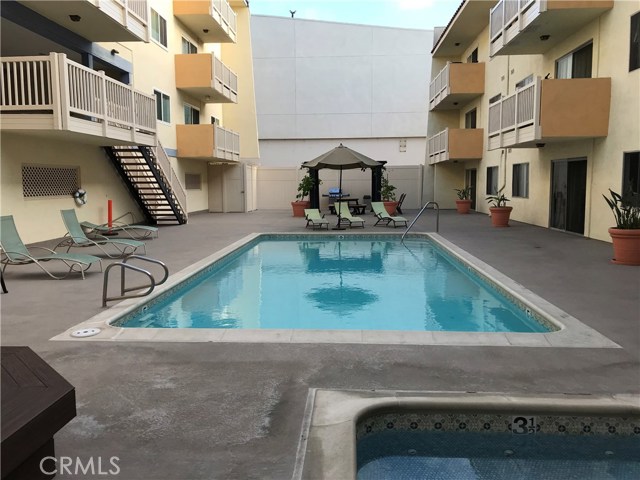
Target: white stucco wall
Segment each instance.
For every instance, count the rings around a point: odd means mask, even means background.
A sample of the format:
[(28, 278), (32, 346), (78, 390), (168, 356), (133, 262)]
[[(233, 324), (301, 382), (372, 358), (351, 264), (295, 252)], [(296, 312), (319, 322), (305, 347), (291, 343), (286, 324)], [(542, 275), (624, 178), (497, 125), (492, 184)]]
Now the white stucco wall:
[[(354, 149), (367, 148), (363, 153), (395, 165), (415, 165), (423, 163), (427, 120), (428, 84), (431, 73), (430, 49), (433, 41), (433, 31), (368, 26), (253, 15), (251, 22), (257, 112), (262, 166), (294, 166), (336, 146), (341, 141)], [(407, 151), (400, 154), (398, 144), (401, 138), (407, 138)]]

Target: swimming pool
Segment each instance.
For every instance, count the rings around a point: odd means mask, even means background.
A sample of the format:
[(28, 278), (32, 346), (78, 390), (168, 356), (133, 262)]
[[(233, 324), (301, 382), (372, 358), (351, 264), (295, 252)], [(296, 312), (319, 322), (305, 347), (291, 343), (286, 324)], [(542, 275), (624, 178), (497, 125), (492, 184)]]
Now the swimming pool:
[(402, 244), (397, 237), (379, 236), (328, 236), (315, 235), (295, 238), (264, 238), (253, 241), (205, 269), (177, 288), (118, 322), (119, 326), (130, 328), (310, 329), (355, 330), (502, 332), (541, 333), (557, 330), (557, 326), (537, 316), (526, 306), (517, 304), (501, 289), (427, 239), (412, 239)]

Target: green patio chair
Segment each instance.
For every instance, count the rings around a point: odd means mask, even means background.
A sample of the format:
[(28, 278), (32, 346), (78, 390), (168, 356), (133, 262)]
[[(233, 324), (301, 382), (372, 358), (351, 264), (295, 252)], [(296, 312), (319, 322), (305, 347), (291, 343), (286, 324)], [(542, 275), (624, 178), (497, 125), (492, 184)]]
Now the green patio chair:
[(406, 218), (398, 216), (391, 216), (387, 211), (384, 206), (384, 202), (372, 202), (371, 204), (373, 212), (377, 219), (378, 219), (374, 226), (378, 225), (380, 222), (384, 222), (383, 225), (388, 226), (392, 221), (394, 228), (401, 226), (407, 227), (407, 222)]
[(340, 219), (340, 223), (348, 223), (350, 228), (359, 223), (362, 228), (364, 228), (364, 220), (361, 218), (352, 216), (349, 206), (347, 202), (338, 202), (339, 208)]
[[(2, 254), (1, 263), (3, 264), (2, 273), (10, 265), (22, 265), (35, 264), (51, 277), (55, 279), (62, 279), (69, 275), (72, 271), (79, 271), (84, 279), (84, 272), (89, 269), (92, 264), (98, 263), (102, 272), (101, 258), (91, 255), (64, 253), (59, 253), (45, 247), (36, 246), (32, 246), (31, 249), (41, 249), (48, 253), (41, 255), (33, 255), (21, 240), (12, 215), (0, 217), (0, 246), (2, 250)], [(52, 273), (44, 267), (43, 263), (52, 260), (60, 260), (70, 269), (65, 275), (59, 276)]]
[(119, 220), (127, 216), (131, 216), (131, 221), (134, 222), (134, 217), (132, 212), (128, 212), (112, 222), (111, 228), (108, 224), (97, 224), (87, 221), (79, 222), (88, 236), (98, 234), (105, 235), (111, 233), (119, 233), (121, 232), (133, 239), (145, 239), (152, 238), (154, 234), (158, 238), (158, 228), (153, 226), (134, 224), (133, 223), (129, 224)]
[(307, 221), (306, 227), (307, 229), (310, 224), (314, 230), (317, 228), (322, 229), (325, 225), (328, 231), (329, 226), (329, 222), (325, 219), (323, 214), (317, 209), (304, 209), (305, 217)]
[[(67, 230), (65, 237), (54, 249), (61, 247), (67, 247), (67, 252), (73, 247), (90, 247), (94, 246), (100, 249), (108, 258), (116, 258), (129, 255), (135, 252), (141, 246), (146, 255), (146, 248), (144, 242), (131, 239), (111, 239), (98, 234), (94, 234), (93, 238), (88, 238), (78, 220), (74, 209), (68, 210), (61, 210), (61, 214)], [(119, 255), (110, 255), (102, 246), (114, 246), (118, 251)]]

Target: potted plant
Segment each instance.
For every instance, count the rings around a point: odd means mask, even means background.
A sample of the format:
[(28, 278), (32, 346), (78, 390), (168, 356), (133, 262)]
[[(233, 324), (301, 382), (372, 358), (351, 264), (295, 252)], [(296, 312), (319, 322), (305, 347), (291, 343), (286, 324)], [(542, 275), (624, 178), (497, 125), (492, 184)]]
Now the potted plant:
[(503, 191), (504, 187), (502, 187), (496, 194), (486, 197), (486, 200), (490, 203), (490, 208), (492, 224), (495, 227), (508, 227), (510, 214), (513, 208), (505, 204), (510, 200), (504, 195)]
[(396, 200), (395, 193), (396, 187), (389, 183), (388, 176), (384, 177), (384, 175), (381, 180), (381, 188), (380, 190), (381, 198), (384, 204), (385, 208), (389, 215), (393, 215), (395, 214), (398, 203)]
[(613, 263), (627, 265), (640, 265), (640, 195), (636, 194), (635, 195), (629, 187), (626, 192), (621, 195), (609, 189), (610, 194), (610, 198), (603, 196), (614, 214), (616, 226), (607, 229), (612, 239), (614, 254)]
[(297, 188), (296, 201), (291, 202), (294, 217), (305, 217), (304, 210), (310, 207), (310, 201), (305, 199), (310, 193), (315, 184), (315, 180), (307, 173), (301, 180)]
[(471, 197), (471, 187), (467, 186), (462, 189), (453, 189), (457, 192), (458, 200), (456, 200), (456, 206), (458, 214), (468, 214), (470, 210), (472, 202)]

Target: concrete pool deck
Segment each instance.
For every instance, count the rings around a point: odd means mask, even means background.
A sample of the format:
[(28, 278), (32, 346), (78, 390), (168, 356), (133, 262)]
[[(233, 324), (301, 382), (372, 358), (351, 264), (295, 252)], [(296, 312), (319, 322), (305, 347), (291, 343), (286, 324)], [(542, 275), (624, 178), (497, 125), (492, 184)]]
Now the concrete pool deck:
[[(280, 479), (292, 477), (309, 388), (382, 390), (502, 392), (508, 394), (610, 395), (640, 393), (640, 268), (610, 265), (611, 244), (514, 222), (509, 229), (494, 229), (482, 213), (463, 216), (444, 210), (439, 223), (442, 236), (599, 332), (623, 348), (529, 348), (525, 347), (350, 344), (123, 342), (68, 342), (49, 339), (101, 312), (102, 274), (89, 270), (86, 281), (73, 277), (60, 281), (52, 280), (32, 266), (8, 268), (5, 277), (10, 294), (0, 296), (2, 345), (29, 345), (76, 387), (78, 416), (56, 435), (57, 456), (119, 458), (120, 478), (133, 479), (267, 478)], [(193, 214), (186, 226), (161, 227), (159, 239), (147, 241), (147, 256), (165, 261), (173, 274), (253, 232), (305, 232), (303, 219), (293, 219), (288, 211), (241, 214)], [(428, 211), (413, 229), (417, 231), (433, 231), (434, 213)], [(369, 222), (364, 232), (392, 231)]]

